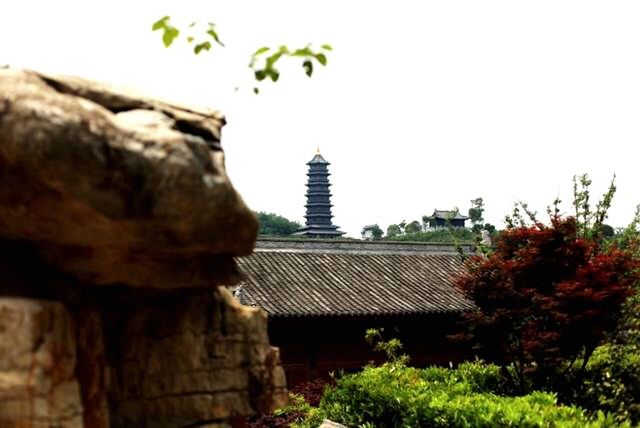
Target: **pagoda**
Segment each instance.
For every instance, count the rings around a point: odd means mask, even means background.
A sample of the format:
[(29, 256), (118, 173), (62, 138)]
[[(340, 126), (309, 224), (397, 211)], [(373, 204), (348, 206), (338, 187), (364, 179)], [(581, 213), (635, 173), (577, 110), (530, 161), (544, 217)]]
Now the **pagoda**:
[(338, 226), (332, 225), (332, 219), (330, 197), (331, 198), (328, 167), (329, 163), (320, 154), (319, 149), (312, 160), (307, 163), (309, 167), (307, 175), (308, 177), (306, 198), (307, 196), (306, 213), (306, 226), (298, 230), (295, 234), (316, 238), (333, 238), (342, 236), (345, 232), (339, 231)]

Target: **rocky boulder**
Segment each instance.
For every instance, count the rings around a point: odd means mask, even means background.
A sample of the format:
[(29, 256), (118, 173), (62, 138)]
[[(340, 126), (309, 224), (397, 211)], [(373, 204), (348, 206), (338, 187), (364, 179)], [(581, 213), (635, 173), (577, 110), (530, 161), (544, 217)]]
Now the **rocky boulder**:
[(0, 427), (211, 427), (237, 426), (244, 416), (268, 411), (285, 403), (285, 380), (277, 349), (269, 346), (264, 312), (238, 304), (224, 286), (232, 286), (240, 279), (234, 258), (252, 252), (258, 224), (228, 180), (220, 143), (220, 130), (225, 121), (219, 113), (176, 106), (79, 79), (53, 77), (34, 72), (0, 69), (0, 302)]
[(220, 131), (225, 120), (219, 112), (190, 109), (134, 96), (110, 87), (77, 79), (52, 77), (32, 72), (0, 69), (0, 183), (0, 235), (10, 239), (24, 239), (34, 243), (45, 260), (82, 280), (96, 284), (122, 283), (132, 286), (162, 288), (193, 287), (236, 282), (238, 276), (232, 257), (249, 254), (253, 247), (258, 227), (256, 220), (231, 185), (224, 168), (224, 155), (220, 147)]

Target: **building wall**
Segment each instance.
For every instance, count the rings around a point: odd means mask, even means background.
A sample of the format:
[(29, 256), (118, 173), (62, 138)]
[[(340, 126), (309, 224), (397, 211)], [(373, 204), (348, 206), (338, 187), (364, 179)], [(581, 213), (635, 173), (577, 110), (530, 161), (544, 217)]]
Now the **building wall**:
[(280, 348), (281, 361), (286, 373), (289, 387), (318, 377), (328, 378), (330, 372), (341, 369), (347, 372), (356, 371), (371, 362), (381, 362), (385, 359), (381, 353), (372, 351), (372, 347), (364, 340), (365, 332), (368, 328), (383, 328), (384, 339), (399, 338), (403, 344), (403, 352), (410, 356), (410, 365), (417, 366), (455, 364), (472, 355), (467, 347), (449, 340), (446, 336), (456, 332), (457, 316), (445, 315), (423, 316), (365, 317), (361, 318), (345, 317), (273, 318), (269, 320), (269, 333), (272, 344)]

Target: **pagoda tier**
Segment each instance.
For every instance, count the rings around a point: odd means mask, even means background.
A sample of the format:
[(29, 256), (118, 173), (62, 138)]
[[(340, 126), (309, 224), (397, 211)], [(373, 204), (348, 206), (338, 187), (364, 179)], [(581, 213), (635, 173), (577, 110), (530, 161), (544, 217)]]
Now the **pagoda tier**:
[(332, 219), (330, 198), (331, 198), (328, 167), (329, 164), (318, 152), (311, 161), (306, 164), (310, 167), (307, 174), (308, 177), (306, 198), (307, 196), (306, 213), (306, 226), (298, 230), (296, 234), (310, 237), (323, 238), (333, 238), (342, 236), (344, 232), (338, 230), (338, 226), (332, 225)]

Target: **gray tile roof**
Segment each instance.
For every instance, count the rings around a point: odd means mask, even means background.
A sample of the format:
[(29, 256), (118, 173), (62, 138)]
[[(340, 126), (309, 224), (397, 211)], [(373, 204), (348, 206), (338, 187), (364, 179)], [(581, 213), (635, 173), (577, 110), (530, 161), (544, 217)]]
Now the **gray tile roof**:
[(260, 307), (272, 316), (349, 316), (415, 314), (457, 312), (472, 309), (473, 305), (451, 286), (451, 280), (462, 268), (459, 256), (443, 246), (422, 246), (424, 251), (394, 245), (355, 243), (339, 245), (339, 241), (332, 245), (326, 241), (320, 241), (316, 244), (312, 241), (282, 242), (279, 249), (271, 241), (259, 244), (254, 255), (238, 259), (239, 265), (248, 278), (236, 289), (236, 295), (243, 304)]
[(463, 215), (458, 212), (454, 211), (440, 210), (435, 209), (433, 215), (426, 218), (431, 219), (435, 219), (437, 218), (447, 220), (465, 220), (470, 218), (468, 217)]

